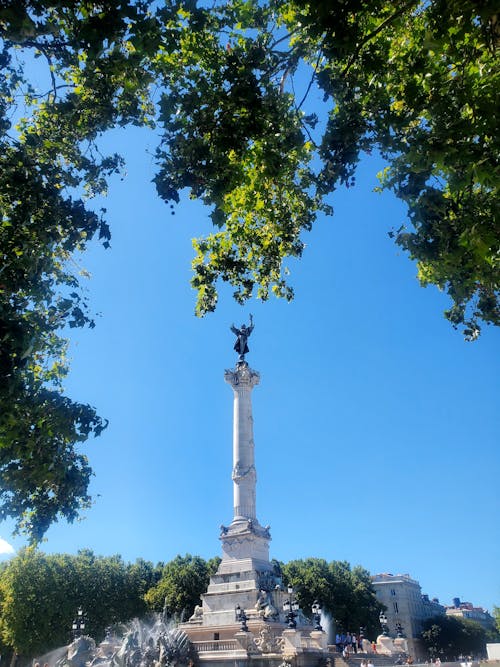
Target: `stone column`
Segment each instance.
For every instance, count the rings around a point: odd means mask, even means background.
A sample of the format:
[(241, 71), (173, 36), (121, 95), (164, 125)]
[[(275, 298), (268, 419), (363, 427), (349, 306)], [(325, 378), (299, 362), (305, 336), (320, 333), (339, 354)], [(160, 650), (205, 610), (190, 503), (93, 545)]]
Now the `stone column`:
[(225, 381), (231, 385), (234, 393), (233, 414), (233, 469), (232, 473), (233, 485), (233, 522), (256, 521), (256, 473), (254, 459), (253, 419), (252, 413), (251, 394), (252, 388), (259, 383), (259, 374), (250, 368), (246, 362), (239, 362), (235, 369), (225, 371)]

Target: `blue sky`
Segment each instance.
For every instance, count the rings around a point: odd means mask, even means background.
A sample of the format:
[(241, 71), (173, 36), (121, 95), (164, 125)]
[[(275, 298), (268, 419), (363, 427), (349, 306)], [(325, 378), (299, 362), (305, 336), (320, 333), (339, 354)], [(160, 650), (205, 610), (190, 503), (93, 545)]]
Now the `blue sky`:
[[(156, 196), (152, 179), (154, 138), (145, 131), (130, 128), (114, 132), (106, 141), (127, 156), (127, 177), (113, 182), (106, 205), (113, 236), (110, 251), (95, 244), (80, 260), (93, 276), (87, 285), (93, 310), (100, 314), (94, 331), (71, 331), (72, 371), (65, 388), (74, 399), (91, 403), (111, 424), (101, 437), (82, 446), (95, 472), (91, 487), (96, 502), (83, 521), (51, 527), (42, 548), (48, 552), (73, 552), (89, 547), (99, 554), (163, 561), (188, 552), (208, 558), (220, 554), (218, 526), (232, 519), (232, 391), (224, 382), (224, 371), (236, 362), (230, 323), (242, 324), (252, 311), (255, 321), (248, 362), (261, 373), (261, 383), (253, 392), (257, 475), (257, 515), (262, 524), (271, 524), (271, 556), (285, 561), (312, 556), (361, 564), (372, 572), (408, 573), (422, 584), (422, 591), (449, 605), (455, 596), (489, 608), (500, 604), (498, 482), (500, 469), (498, 452), (499, 400), (498, 330), (486, 328), (477, 343), (467, 343), (441, 316), (448, 299), (434, 288), (421, 289), (415, 277), (416, 268), (386, 234), (405, 220), (405, 209), (389, 194), (373, 194), (380, 162), (366, 157), (358, 171), (356, 188), (338, 191), (333, 197), (334, 217), (322, 217), (306, 238), (304, 259), (288, 263), (297, 298), (291, 303), (276, 300), (239, 307), (223, 287), (218, 311), (201, 320), (194, 316), (195, 293), (190, 289), (191, 238), (210, 231), (208, 210), (186, 198), (172, 214)], [(18, 549), (25, 542), (11, 536), (11, 523), (0, 524), (0, 536)]]

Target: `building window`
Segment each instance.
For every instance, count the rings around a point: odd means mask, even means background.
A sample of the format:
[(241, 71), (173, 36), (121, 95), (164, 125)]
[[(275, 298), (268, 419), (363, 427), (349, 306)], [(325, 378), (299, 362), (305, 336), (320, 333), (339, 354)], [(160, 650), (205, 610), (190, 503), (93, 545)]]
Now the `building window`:
[(219, 632), (214, 632), (213, 640), (218, 641), (220, 639), (220, 635)]
[(398, 609), (398, 605), (397, 602), (395, 602), (393, 603), (394, 611), (397, 615), (399, 613)]
[(396, 595), (396, 593), (395, 589), (391, 589), (391, 595), (394, 596)]

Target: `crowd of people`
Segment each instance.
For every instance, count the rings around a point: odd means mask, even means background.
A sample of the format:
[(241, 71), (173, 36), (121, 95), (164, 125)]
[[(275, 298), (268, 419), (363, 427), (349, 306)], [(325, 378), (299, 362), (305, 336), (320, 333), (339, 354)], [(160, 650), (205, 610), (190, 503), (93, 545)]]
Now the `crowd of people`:
[[(341, 633), (337, 633), (335, 639), (337, 653), (341, 653), (344, 660), (348, 660), (350, 656), (359, 652), (363, 653), (370, 652), (376, 655), (377, 651), (377, 646), (375, 642), (367, 642), (362, 635), (358, 635), (354, 633), (347, 632), (346, 634)], [(412, 656), (400, 655), (394, 664), (398, 665), (412, 665), (414, 661)], [(362, 659), (360, 663), (360, 667), (374, 667), (373, 661), (370, 658), (366, 659)], [(436, 662), (434, 667), (440, 667), (440, 663)], [(371, 645), (367, 651), (367, 644)]]

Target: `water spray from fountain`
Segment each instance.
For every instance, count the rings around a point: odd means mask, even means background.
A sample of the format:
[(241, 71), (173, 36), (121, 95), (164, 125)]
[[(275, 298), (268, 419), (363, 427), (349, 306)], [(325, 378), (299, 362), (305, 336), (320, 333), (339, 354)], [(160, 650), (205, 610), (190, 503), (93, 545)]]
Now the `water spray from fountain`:
[(66, 647), (62, 647), (40, 657), (37, 662), (52, 667), (189, 667), (193, 664), (194, 650), (186, 634), (178, 628), (175, 622), (166, 618), (166, 609), (163, 613), (156, 615), (150, 623), (136, 619), (128, 623), (119, 630), (110, 628), (102, 642), (97, 645), (91, 637), (80, 634)]

